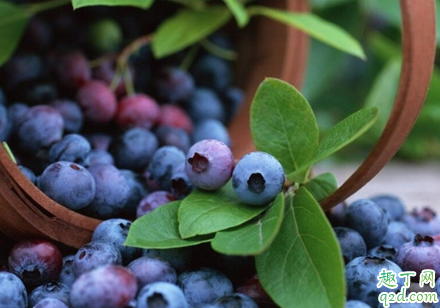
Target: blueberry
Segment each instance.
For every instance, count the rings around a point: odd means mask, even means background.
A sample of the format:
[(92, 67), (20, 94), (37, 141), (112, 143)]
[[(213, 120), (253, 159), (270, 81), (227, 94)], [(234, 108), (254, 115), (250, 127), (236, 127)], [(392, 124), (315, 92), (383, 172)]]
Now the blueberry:
[(77, 92), (76, 99), (83, 112), (84, 120), (95, 125), (99, 125), (110, 122), (115, 116), (118, 105), (115, 95), (109, 87), (104, 82), (96, 80), (90, 80), (82, 85)]
[(127, 269), (121, 266), (115, 265), (105, 265), (96, 268), (79, 276), (72, 286), (70, 300), (72, 308), (123, 308), (131, 302), (135, 297), (137, 290), (137, 284), (134, 275)]
[(57, 281), (61, 283), (62, 284), (70, 286), (72, 285), (76, 278), (74, 271), (73, 265), (75, 257), (74, 253), (71, 255), (67, 255), (63, 257), (62, 262), (63, 262), (62, 269), (59, 276), (58, 275)]
[(440, 233), (440, 218), (435, 211), (430, 207), (426, 206), (421, 208), (414, 208), (410, 213), (406, 213), (402, 218), (402, 220), (413, 232), (418, 233), (425, 235), (435, 235)]
[(65, 127), (65, 131), (69, 133), (79, 133), (83, 125), (84, 119), (83, 114), (78, 104), (74, 101), (65, 99), (63, 100), (54, 100), (49, 104), (58, 111), (62, 116), (64, 121)]
[(52, 107), (45, 105), (39, 105), (28, 108), (16, 127), (15, 134), (17, 138), (17, 145), (22, 150), (29, 153), (35, 153), (41, 150), (47, 149), (54, 143), (62, 139), (64, 128), (64, 121), (60, 113)]
[(412, 241), (404, 244), (397, 250), (395, 257), (395, 262), (405, 271), (416, 271), (417, 278), (423, 269), (431, 269), (435, 271), (436, 279), (440, 277), (440, 246), (435, 244), (435, 242), (433, 238), (429, 236), (422, 236), (417, 233)]
[(185, 170), (185, 163), (183, 162), (175, 168), (172, 174), (171, 179), (171, 191), (176, 198), (178, 199), (182, 199), (191, 193), (194, 187), (187, 174)]
[(101, 240), (93, 240), (84, 245), (76, 252), (75, 257), (73, 261), (73, 268), (75, 276), (78, 277), (82, 274), (100, 266), (109, 264), (120, 265), (122, 264), (122, 259), (121, 254), (117, 246), (110, 242)]
[(242, 202), (252, 205), (265, 205), (272, 201), (282, 190), (283, 188), (285, 178), (282, 166), (277, 159), (268, 153), (256, 151), (244, 155), (237, 163), (232, 175), (232, 185), (235, 193)]
[(364, 302), (357, 300), (348, 300), (347, 302), (346, 300), (345, 308), (372, 308), (371, 306)]
[(121, 171), (114, 166), (109, 164), (96, 164), (89, 167), (88, 170), (94, 178), (96, 185), (96, 193), (91, 203), (87, 207), (83, 209), (84, 213), (90, 216), (102, 219), (107, 219), (118, 216), (122, 211), (128, 200), (130, 191), (130, 186)]
[(136, 308), (153, 308), (157, 307), (164, 308), (188, 308), (190, 307), (182, 291), (179, 287), (174, 284), (166, 282), (156, 282), (147, 285), (142, 288), (139, 292), (137, 299), (137, 303)]
[(39, 188), (49, 197), (55, 201), (68, 208), (76, 211), (85, 208), (92, 202), (95, 197), (96, 191), (96, 183), (91, 173), (82, 166), (72, 162), (59, 161), (48, 166), (41, 175), (39, 181)]
[(0, 70), (0, 83), (3, 86), (4, 90), (8, 91), (16, 87), (21, 83), (30, 80), (36, 79), (42, 76), (43, 70), (43, 62), (42, 58), (38, 55), (34, 53), (19, 53), (15, 55), (4, 64), (3, 65)]
[(177, 285), (182, 289), (185, 296), (190, 305), (195, 306), (212, 302), (225, 295), (233, 294), (233, 286), (230, 280), (222, 273), (212, 268), (206, 267), (202, 268), (185, 271), (178, 276)]
[(391, 261), (395, 262), (395, 258), (396, 250), (393, 246), (385, 245), (381, 245), (372, 248), (368, 250), (367, 255), (369, 256), (373, 256), (387, 259)]
[(91, 80), (91, 69), (85, 56), (82, 52), (75, 50), (69, 50), (71, 51), (62, 52), (55, 55), (54, 64), (54, 72), (56, 77), (59, 84), (62, 88), (71, 90), (75, 90), (82, 86), (86, 83)]
[(31, 307), (36, 308), (69, 308), (69, 306), (64, 302), (56, 298), (53, 298), (49, 297), (43, 299)]
[(60, 251), (56, 245), (46, 240), (40, 239), (30, 239), (17, 242), (10, 251), (8, 261), (9, 270), (20, 278), (26, 286), (26, 287), (33, 288), (56, 279), (60, 274), (62, 267), (62, 256)]
[(146, 167), (159, 145), (157, 138), (152, 132), (144, 128), (136, 127), (126, 131), (120, 135), (113, 139), (112, 143), (110, 144), (109, 151), (113, 156), (117, 167), (122, 169), (139, 170)]
[(166, 260), (156, 257), (143, 256), (134, 260), (127, 265), (127, 269), (129, 269), (133, 274), (136, 277), (139, 289), (146, 285), (150, 283), (161, 281), (171, 283), (176, 283), (177, 277), (176, 270)]
[(58, 90), (55, 84), (51, 80), (47, 80), (42, 78), (37, 78), (39, 79), (28, 80), (18, 84), (16, 88), (11, 92), (10, 91), (10, 96), (12, 100), (25, 102), (29, 105), (35, 105), (46, 104), (51, 101), (55, 99), (58, 95)]
[(154, 154), (149, 164), (148, 169), (149, 174), (150, 172), (150, 177), (160, 185), (161, 189), (165, 190), (170, 191), (171, 179), (172, 174), (174, 169), (183, 162), (185, 161), (185, 153), (178, 148), (174, 146), (163, 146), (158, 149)]
[(197, 88), (188, 100), (186, 104), (186, 109), (191, 118), (195, 123), (204, 119), (215, 119), (224, 122), (226, 116), (223, 104), (217, 94), (213, 91), (207, 88)]
[(122, 211), (121, 215), (130, 219), (136, 218), (136, 213), (138, 205), (140, 201), (144, 196), (148, 194), (147, 186), (144, 177), (140, 174), (130, 170), (122, 169), (121, 172), (126, 179), (128, 184), (130, 188), (129, 196), (127, 201)]
[(388, 224), (388, 220), (386, 212), (374, 202), (369, 199), (358, 199), (350, 204), (347, 209), (344, 218), (345, 225), (357, 231), (363, 237), (368, 249), (380, 245), (383, 241), (387, 232)]
[(24, 119), (28, 109), (29, 109), (29, 106), (28, 106), (23, 103), (16, 102), (11, 104), (8, 107), (8, 119), (10, 123), (12, 131), (16, 131), (18, 127), (20, 122)]
[(48, 154), (49, 156), (49, 161), (52, 163), (58, 161), (64, 161), (73, 162), (79, 164), (83, 164), (85, 159), (91, 150), (91, 146), (89, 142), (86, 138), (79, 134), (67, 134), (59, 141), (55, 143), (51, 146)]
[(138, 94), (140, 93), (122, 98), (119, 102), (115, 120), (118, 125), (121, 129), (128, 129), (134, 127), (141, 127), (146, 129), (150, 129), (157, 124), (160, 116), (160, 108), (157, 102), (151, 97), (145, 94)]
[(195, 90), (195, 85), (194, 81), (192, 77), (189, 73), (178, 67), (162, 67), (159, 71), (155, 79), (154, 86), (155, 91), (156, 95), (160, 101), (168, 103), (174, 103), (181, 102), (188, 98)]
[(181, 107), (177, 105), (169, 104), (164, 104), (160, 106), (160, 115), (158, 125), (161, 126), (170, 126), (183, 129), (189, 134), (193, 131), (193, 124), (191, 119), (187, 112)]
[(232, 77), (232, 70), (231, 65), (227, 61), (210, 54), (206, 54), (199, 58), (193, 66), (190, 71), (193, 76), (198, 87), (208, 87), (213, 89), (216, 91), (221, 92), (230, 86)]
[(153, 192), (148, 194), (143, 197), (139, 202), (136, 213), (136, 217), (138, 218), (152, 211), (160, 206), (170, 202), (176, 200), (175, 196), (171, 193), (167, 191), (155, 191)]
[(387, 233), (386, 234), (383, 243), (384, 244), (392, 246), (397, 249), (402, 245), (410, 241), (414, 238), (415, 232), (408, 228), (406, 224), (400, 221), (390, 221), (388, 225)]
[(0, 307), (5, 308), (28, 308), (28, 297), (25, 285), (23, 283), (17, 276), (12, 273), (3, 271), (4, 272), (0, 272)]
[(103, 54), (113, 52), (117, 50), (121, 44), (123, 40), (123, 36), (122, 31), (117, 21), (113, 19), (109, 18), (102, 18), (95, 21), (88, 27), (87, 35), (88, 41), (92, 48), (99, 54)]
[(229, 146), (231, 145), (231, 139), (229, 135), (228, 131), (226, 127), (223, 123), (218, 120), (214, 119), (206, 119), (198, 122), (194, 129), (192, 137), (194, 143), (195, 143), (204, 139), (214, 139), (222, 142)]
[(54, 281), (41, 285), (34, 289), (29, 295), (29, 304), (32, 308), (38, 303), (44, 299), (49, 298), (54, 298), (61, 301), (66, 305), (68, 305), (70, 300), (70, 286)]
[(6, 105), (7, 103), (6, 95), (5, 95), (4, 91), (0, 86), (0, 105)]
[[(395, 263), (384, 258), (372, 257), (358, 257), (354, 259), (345, 266), (345, 272), (347, 288), (347, 300), (359, 300), (368, 304), (372, 307), (377, 307), (379, 302), (378, 297), (381, 292), (390, 292), (399, 290), (404, 284), (404, 279), (398, 276), (398, 273), (402, 272), (402, 269)], [(397, 286), (396, 288), (389, 288), (383, 285), (378, 288), (377, 285), (379, 282), (378, 277), (383, 269), (387, 271), (392, 271), (395, 275)]]
[(242, 89), (235, 87), (229, 87), (225, 90), (226, 91), (221, 93), (221, 98), (223, 101), (227, 112), (227, 116), (226, 123), (228, 123), (236, 114), (245, 101), (245, 93)]
[(191, 144), (191, 139), (188, 133), (183, 129), (171, 126), (161, 125), (156, 128), (154, 132), (159, 142), (159, 146), (164, 146), (168, 145), (170, 146), (174, 146), (186, 153), (190, 147), (192, 143)]
[(326, 212), (326, 216), (330, 223), (333, 227), (340, 227), (344, 226), (344, 217), (347, 206), (347, 202), (341, 202), (328, 211)]
[(37, 178), (34, 172), (30, 169), (22, 165), (18, 165), (18, 167), (23, 174), (35, 185), (37, 185)]
[(142, 254), (139, 248), (123, 245), (128, 235), (129, 230), (131, 226), (132, 222), (128, 220), (120, 218), (114, 218), (112, 219), (105, 220), (98, 224), (94, 231), (92, 235), (92, 241), (107, 241), (114, 244), (119, 250), (121, 254), (122, 259), (122, 263), (124, 266)]
[(85, 158), (83, 164), (83, 166), (87, 168), (93, 165), (98, 164), (109, 164), (113, 165), (114, 163), (114, 159), (113, 157), (108, 151), (100, 149), (94, 149), (89, 152), (89, 153)]
[(4, 105), (0, 105), (0, 141), (7, 141), (9, 138), (11, 133), (12, 125), (12, 121), (9, 119), (7, 107)]
[(227, 183), (231, 177), (234, 166), (234, 157), (229, 147), (225, 144), (217, 140), (207, 139), (195, 143), (189, 150), (186, 156), (186, 162), (185, 169), (188, 177), (195, 187), (207, 190), (215, 190), (221, 187)]
[(384, 209), (385, 210), (390, 221), (393, 220), (400, 220), (403, 216), (405, 212), (405, 207), (402, 201), (397, 197), (393, 195), (385, 194), (380, 194), (382, 195), (377, 195), (370, 198), (373, 201), (380, 207)]
[(248, 296), (244, 294), (240, 293), (234, 293), (226, 295), (225, 295), (221, 297), (214, 301), (209, 305), (206, 307), (219, 308), (227, 308), (231, 307), (242, 308), (258, 308), (258, 307), (254, 300)]
[(345, 264), (349, 263), (352, 260), (357, 257), (366, 256), (367, 250), (365, 242), (360, 234), (356, 231), (350, 228), (344, 227), (333, 227), (334, 231), (338, 240), (341, 249)]

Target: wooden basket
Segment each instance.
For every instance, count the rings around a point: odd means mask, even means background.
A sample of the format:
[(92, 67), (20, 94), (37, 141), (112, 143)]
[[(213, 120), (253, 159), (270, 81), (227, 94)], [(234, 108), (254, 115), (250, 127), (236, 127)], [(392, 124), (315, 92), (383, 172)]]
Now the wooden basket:
[[(331, 196), (322, 202), (323, 209), (328, 209), (347, 198), (374, 177), (395, 154), (411, 129), (423, 104), (429, 83), (435, 55), (435, 15), (434, 0), (415, 1), (411, 0), (401, 0), (403, 27), (403, 64), (400, 85), (394, 109), (382, 136), (370, 154), (356, 172)], [(7, 241), (33, 237), (44, 237), (68, 247), (78, 248), (90, 240), (93, 231), (100, 220), (84, 216), (68, 209), (51, 200), (29, 181), (11, 160), (4, 150), (0, 147), (0, 240)], [(258, 43), (253, 48), (250, 59), (251, 67), (244, 62), (238, 72), (246, 72), (246, 83), (244, 87), (247, 94), (246, 103), (229, 127), (233, 143), (233, 152), (237, 158), (254, 149), (249, 128), (249, 108), (253, 95), (264, 77), (274, 77), (282, 79), (300, 88), (303, 78), (307, 59), (308, 39), (303, 33), (265, 18), (254, 20), (252, 26), (253, 41)], [(269, 0), (267, 5), (298, 12), (307, 11), (307, 0)]]

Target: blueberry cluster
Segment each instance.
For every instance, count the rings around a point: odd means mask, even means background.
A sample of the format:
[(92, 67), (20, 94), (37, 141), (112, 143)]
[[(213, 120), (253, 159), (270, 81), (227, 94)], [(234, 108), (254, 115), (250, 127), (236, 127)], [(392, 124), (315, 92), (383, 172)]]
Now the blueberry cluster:
[(197, 249), (190, 247), (161, 250), (133, 248), (123, 245), (131, 224), (129, 220), (117, 218), (102, 221), (95, 230), (90, 241), (76, 251), (62, 251), (50, 241), (39, 239), (20, 240), (8, 252), (2, 251), (0, 278), (0, 308), (25, 308), (29, 307), (46, 308), (151, 308), (155, 307), (170, 308), (208, 307), (215, 308), (228, 307), (257, 308), (257, 302), (250, 297), (255, 297), (257, 293), (244, 278), (254, 275), (252, 259), (247, 257), (231, 257), (217, 254), (207, 246)]
[[(121, 57), (129, 43), (154, 30), (163, 16), (155, 16), (153, 12), (170, 15), (179, 7), (163, 1), (157, 1), (156, 8), (147, 11), (125, 7), (89, 7), (74, 11), (68, 6), (36, 15), (31, 21), (24, 37), (13, 57), (0, 68), (0, 140), (8, 142), (21, 170), (39, 189), (56, 202), (74, 211), (100, 219), (119, 217), (134, 219), (169, 201), (184, 198), (195, 187), (186, 174), (186, 156), (192, 145), (202, 140), (216, 140), (230, 147), (231, 142), (226, 126), (243, 100), (244, 92), (233, 84), (233, 63), (201, 48), (187, 69), (180, 68), (189, 50), (159, 60), (154, 58), (149, 43), (145, 44), (126, 58), (125, 71), (120, 71)], [(227, 31), (214, 33), (208, 40), (220, 49), (232, 51), (234, 42)]]
[[(414, 271), (416, 275), (412, 279), (412, 283), (419, 283), (420, 276), (422, 271), (428, 269), (434, 270), (436, 283), (440, 285), (440, 248), (439, 244), (440, 226), (440, 218), (435, 211), (429, 207), (415, 208), (410, 212), (406, 211), (405, 206), (401, 199), (393, 195), (383, 194), (366, 199), (359, 199), (350, 204), (342, 203), (331, 210), (327, 215), (339, 242), (345, 265), (345, 270), (347, 290), (347, 307), (356, 308), (369, 307), (378, 308), (383, 307), (378, 299), (380, 292), (398, 292), (404, 284), (404, 278), (397, 276), (399, 272)], [(393, 290), (385, 286), (377, 287), (379, 274), (383, 269), (396, 273), (396, 286)], [(407, 307), (423, 308), (422, 303), (404, 304)], [(397, 307), (401, 304), (394, 303), (389, 307)]]

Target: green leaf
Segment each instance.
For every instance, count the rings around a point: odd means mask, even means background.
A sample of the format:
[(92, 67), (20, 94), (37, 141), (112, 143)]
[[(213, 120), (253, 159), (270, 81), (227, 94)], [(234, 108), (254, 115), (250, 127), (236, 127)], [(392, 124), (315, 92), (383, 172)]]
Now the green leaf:
[(272, 245), (262, 254), (255, 257), (257, 272), (262, 286), (276, 303), (283, 308), (297, 307), (305, 308), (326, 307), (340, 308), (344, 306), (345, 298), (345, 283), (344, 266), (339, 244), (331, 226), (320, 206), (306, 188), (301, 187), (296, 195), (286, 199), (286, 210), (280, 230)]
[(259, 6), (254, 6), (247, 9), (251, 15), (262, 15), (294, 27), (304, 32), (310, 36), (342, 51), (365, 60), (366, 57), (362, 47), (358, 41), (343, 29), (334, 24), (327, 21), (311, 13), (295, 13)]
[(253, 140), (257, 149), (269, 153), (278, 159), (282, 165), (286, 174), (288, 174), (296, 170), (314, 157), (318, 146), (319, 136), (318, 128), (314, 114), (307, 100), (291, 85), (281, 80), (272, 78), (266, 78), (260, 85), (256, 93), (250, 109), (250, 126)]
[(264, 211), (267, 207), (256, 207), (245, 204), (239, 201), (234, 192), (230, 181), (223, 187), (213, 192), (197, 189), (185, 198), (182, 201), (178, 211), (179, 231), (182, 238), (188, 238), (198, 235), (207, 234), (223, 230), (237, 226), (257, 216)]
[(228, 230), (217, 232), (211, 243), (212, 248), (218, 252), (229, 255), (256, 255), (261, 253), (268, 248), (273, 241), (280, 228), (284, 211), (285, 204), (283, 193), (280, 193), (263, 216), (257, 219)]
[(138, 7), (144, 9), (146, 9), (150, 7), (154, 2), (154, 0), (72, 0), (73, 8), (76, 9), (83, 7), (90, 6), (100, 5), (109, 6), (131, 6)]
[(21, 39), (23, 33), (27, 25), (32, 14), (29, 11), (18, 5), (15, 5), (9, 2), (4, 1), (0, 1), (0, 66), (4, 64), (12, 55), (19, 43)]
[(303, 185), (313, 196), (318, 202), (324, 199), (333, 193), (338, 187), (336, 177), (331, 173), (323, 173), (313, 178), (309, 181)]
[(181, 201), (175, 201), (163, 205), (151, 212), (140, 217), (133, 222), (130, 228), (125, 244), (129, 246), (154, 249), (178, 248), (179, 247), (191, 246), (210, 241), (213, 235), (196, 236), (196, 237), (185, 239), (181, 239), (178, 229), (177, 213)]
[(155, 57), (160, 58), (170, 55), (187, 47), (201, 40), (214, 32), (231, 19), (231, 12), (224, 6), (211, 5), (202, 10), (198, 10), (184, 9), (162, 22), (153, 36), (152, 43), (152, 50)]
[(246, 26), (249, 21), (249, 16), (243, 4), (238, 0), (223, 0), (226, 4), (234, 16), (239, 26), (242, 27)]
[(295, 172), (288, 174), (287, 177), (289, 180), (294, 181), (302, 174), (303, 170), (328, 157), (341, 149), (356, 139), (369, 129), (374, 123), (378, 116), (378, 107), (367, 107), (369, 108), (364, 108), (352, 114), (340, 122), (330, 129), (320, 142), (319, 145), (316, 156), (311, 161), (307, 163), (300, 169)]

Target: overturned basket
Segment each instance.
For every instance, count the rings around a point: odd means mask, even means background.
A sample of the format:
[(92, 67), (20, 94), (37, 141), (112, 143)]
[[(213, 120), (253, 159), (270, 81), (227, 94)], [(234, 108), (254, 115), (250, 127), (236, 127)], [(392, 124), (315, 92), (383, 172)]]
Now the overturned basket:
[[(359, 168), (334, 194), (322, 201), (322, 206), (326, 210), (344, 200), (363, 186), (378, 173), (395, 154), (411, 129), (424, 102), (433, 66), (435, 53), (435, 9), (433, 0), (416, 1), (401, 0), (403, 28), (403, 64), (398, 93), (391, 116), (380, 139), (370, 154)], [(66, 208), (53, 201), (44, 194), (27, 179), (12, 161), (4, 150), (0, 147), (0, 242), (32, 237), (44, 237), (64, 245), (77, 248), (90, 240), (92, 232), (100, 221), (77, 213)], [(306, 64), (308, 41), (304, 34), (287, 26), (283, 26), (268, 19), (257, 19), (251, 28), (251, 33), (244, 33), (246, 43), (251, 39), (255, 47), (248, 63), (242, 62), (242, 67), (238, 67), (238, 74), (245, 74), (247, 82), (244, 86), (247, 94), (247, 100), (237, 116), (231, 123), (229, 128), (233, 142), (233, 152), (237, 158), (254, 149), (249, 128), (249, 108), (253, 95), (263, 78), (267, 76), (280, 78), (300, 88)], [(288, 10), (299, 12), (307, 10), (307, 0), (278, 1), (270, 0), (268, 4)], [(272, 33), (279, 33), (275, 37)]]

